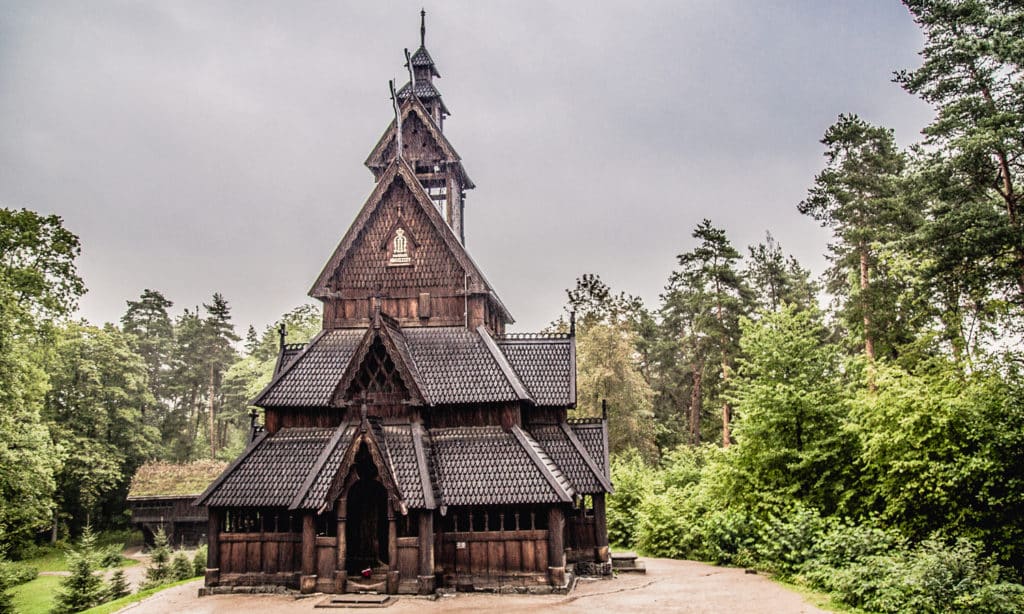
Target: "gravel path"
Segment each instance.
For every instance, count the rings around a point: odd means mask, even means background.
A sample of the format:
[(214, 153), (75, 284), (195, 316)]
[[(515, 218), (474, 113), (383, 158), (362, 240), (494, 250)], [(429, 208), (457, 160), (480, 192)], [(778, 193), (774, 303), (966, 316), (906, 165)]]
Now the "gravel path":
[[(652, 614), (653, 610), (691, 614), (730, 612), (757, 614), (824, 614), (822, 610), (806, 602), (803, 597), (759, 575), (747, 574), (741, 569), (723, 568), (696, 562), (659, 559), (643, 559), (649, 569), (646, 575), (624, 574), (613, 580), (582, 580), (571, 595), (518, 595), (462, 594), (437, 600), (399, 595), (397, 603), (385, 610), (390, 614), (413, 614), (493, 612), (503, 614), (524, 614), (536, 611), (583, 614), (607, 611)], [(327, 597), (315, 596), (300, 598), (287, 595), (221, 595), (200, 598), (196, 596), (202, 581), (198, 580), (163, 592), (121, 611), (132, 614), (162, 614), (170, 612), (186, 612), (198, 614), (298, 613), (327, 612), (331, 610), (314, 610), (314, 605)]]

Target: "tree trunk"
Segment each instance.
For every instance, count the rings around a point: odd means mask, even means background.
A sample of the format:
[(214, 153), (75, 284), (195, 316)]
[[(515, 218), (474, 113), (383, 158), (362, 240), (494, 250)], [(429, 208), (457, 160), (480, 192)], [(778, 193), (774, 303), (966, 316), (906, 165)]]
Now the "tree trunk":
[(695, 445), (700, 444), (700, 420), (702, 396), (701, 386), (702, 382), (702, 366), (700, 362), (693, 364), (693, 385), (691, 389), (691, 394), (689, 412), (689, 424), (690, 444)]
[[(723, 439), (722, 443), (724, 449), (730, 446), (731, 431), (730, 427), (731, 419), (731, 408), (727, 401), (723, 401), (722, 410), (722, 418), (723, 428), (722, 435)], [(727, 388), (729, 379), (728, 370), (728, 366), (724, 360), (721, 365), (724, 388)]]
[(860, 247), (860, 277), (861, 305), (863, 314), (865, 354), (869, 361), (873, 362), (875, 358), (874, 341), (872, 335), (872, 327), (867, 298), (867, 292), (870, 284), (867, 247), (862, 243)]
[(211, 363), (209, 371), (208, 402), (209, 441), (211, 458), (216, 458), (217, 445), (216, 447), (217, 438), (214, 401), (215, 397), (215, 368)]

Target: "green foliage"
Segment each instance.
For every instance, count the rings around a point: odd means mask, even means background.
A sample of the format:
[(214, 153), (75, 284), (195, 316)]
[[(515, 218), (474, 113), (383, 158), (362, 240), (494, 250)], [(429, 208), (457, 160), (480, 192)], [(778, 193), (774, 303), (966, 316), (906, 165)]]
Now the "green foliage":
[(104, 601), (110, 601), (124, 597), (131, 593), (124, 571), (118, 568), (112, 575), (109, 582), (106, 587), (106, 592)]
[(31, 581), (38, 575), (38, 569), (34, 566), (28, 563), (22, 562), (13, 562), (4, 560), (0, 560), (0, 586), (4, 586), (8, 588)]
[(817, 310), (809, 308), (800, 311), (794, 306), (786, 306), (780, 311), (765, 314), (757, 321), (743, 320), (739, 369), (730, 394), (736, 406), (735, 436), (738, 444), (734, 463), (748, 479), (744, 489), (800, 500), (830, 512), (840, 508), (849, 492), (851, 478), (846, 473), (853, 457), (851, 446), (841, 430), (846, 411), (845, 400), (839, 388), (839, 356), (836, 347), (825, 342), (826, 333)]
[(207, 565), (208, 553), (208, 549), (207, 545), (202, 545), (195, 552), (192, 562), (192, 576), (204, 576)]
[(100, 578), (95, 572), (96, 556), (96, 539), (89, 525), (85, 525), (77, 548), (70, 551), (67, 556), (71, 574), (61, 580), (60, 587), (56, 593), (52, 613), (57, 614), (68, 614), (81, 611), (102, 603), (106, 596), (106, 591)]
[(74, 524), (96, 517), (99, 522), (107, 521), (100, 516), (102, 508), (123, 500), (131, 477), (135, 470), (157, 448), (159, 432), (145, 424), (140, 409), (154, 402), (148, 388), (146, 364), (133, 350), (130, 337), (109, 325), (102, 328), (71, 322), (58, 329), (53, 349), (53, 359), (48, 369), (51, 388), (46, 396), (44, 416), (49, 422), (52, 436), (68, 452), (64, 465), (57, 475), (59, 500), (62, 514)]
[(170, 569), (169, 580), (174, 581), (195, 577), (193, 564), (185, 553), (179, 551), (173, 557)]
[(172, 579), (171, 554), (166, 534), (162, 527), (159, 527), (154, 537), (154, 546), (150, 553), (150, 564), (146, 571), (146, 580), (142, 588), (150, 588), (167, 582)]
[(607, 524), (610, 543), (627, 548), (636, 548), (635, 533), (641, 501), (653, 490), (652, 473), (651, 469), (637, 452), (631, 450), (612, 457), (610, 464), (612, 481), (615, 486), (615, 493), (607, 500)]

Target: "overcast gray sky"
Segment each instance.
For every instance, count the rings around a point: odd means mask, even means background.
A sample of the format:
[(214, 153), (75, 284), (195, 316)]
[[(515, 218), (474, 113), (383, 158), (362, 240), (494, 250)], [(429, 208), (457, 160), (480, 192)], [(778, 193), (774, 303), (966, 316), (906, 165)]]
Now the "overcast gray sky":
[[(693, 246), (690, 231), (705, 216), (724, 228), (741, 251), (770, 232), (816, 274), (823, 270), (828, 233), (795, 211), (823, 162), (820, 137), (842, 111), (894, 128), (900, 144), (911, 144), (932, 115), (928, 107), (890, 82), (892, 70), (917, 67), (922, 36), (903, 6), (894, 0), (723, 2), (434, 2), (427, 5), (427, 45), (443, 78), (436, 82), (452, 114), (444, 128), (477, 185), (467, 199), (467, 246), (518, 321), (513, 330), (537, 330), (556, 317), (577, 275), (598, 272), (611, 286), (655, 302), (679, 254)], [(145, 287), (159, 289), (180, 308), (200, 304), (217, 290), (229, 298), (240, 333), (251, 323), (261, 328), (306, 299), (306, 292), (372, 188), (372, 175), (361, 164), (392, 117), (386, 81), (404, 78), (402, 49), (417, 47), (420, 2), (28, 2), (0, 0), (0, 205), (59, 214), (83, 242), (80, 270), (89, 288), (79, 313), (93, 322), (115, 321)]]

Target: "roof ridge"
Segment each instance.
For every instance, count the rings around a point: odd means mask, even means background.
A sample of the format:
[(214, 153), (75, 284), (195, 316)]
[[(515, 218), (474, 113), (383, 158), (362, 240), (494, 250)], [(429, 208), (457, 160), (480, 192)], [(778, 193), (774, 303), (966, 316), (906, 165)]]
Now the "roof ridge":
[(298, 508), (336, 447), (342, 436), (348, 427), (348, 421), (344, 419), (335, 430), (307, 475), (287, 509), (293, 510)]
[(528, 391), (505, 355), (490, 336), (486, 328), (482, 324), (475, 329), (492, 357), (498, 365), (507, 380), (520, 400), (527, 401), (536, 406), (536, 402)]
[(570, 442), (581, 455), (587, 466), (606, 490), (609, 493), (615, 492), (613, 486), (607, 476), (599, 468), (573, 430), (567, 423), (561, 422), (558, 425), (565, 434)]
[[(549, 484), (563, 502), (571, 502), (575, 493), (562, 471), (541, 446), (518, 425), (513, 425), (511, 430), (517, 441), (527, 453), (531, 460), (535, 464)], [(562, 484), (539, 455), (541, 452), (552, 465), (556, 467), (566, 484)]]

